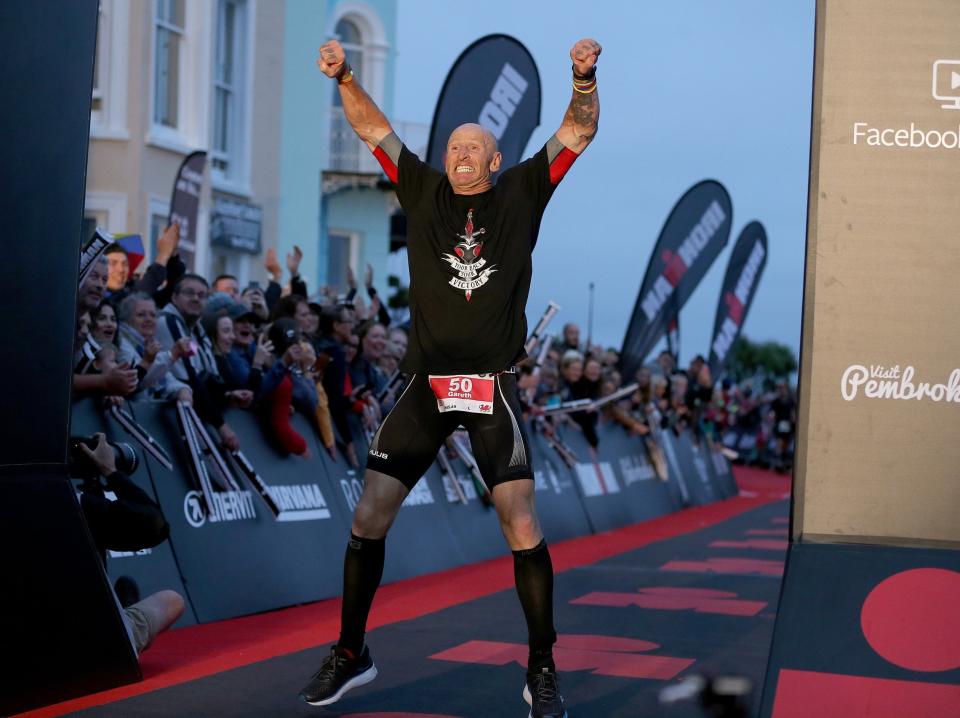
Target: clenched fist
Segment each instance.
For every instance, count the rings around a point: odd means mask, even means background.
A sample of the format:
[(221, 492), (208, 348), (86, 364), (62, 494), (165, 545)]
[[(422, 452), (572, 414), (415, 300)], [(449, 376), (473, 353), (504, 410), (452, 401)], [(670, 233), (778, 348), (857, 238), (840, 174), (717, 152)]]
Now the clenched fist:
[(319, 48), (320, 57), (317, 61), (317, 65), (324, 74), (331, 78), (335, 78), (338, 74), (345, 60), (345, 53), (342, 47), (338, 41), (334, 39), (329, 41)]
[(570, 52), (570, 56), (573, 62), (574, 71), (579, 75), (583, 76), (588, 75), (595, 66), (602, 49), (599, 43), (592, 39), (587, 38), (579, 41), (574, 45)]

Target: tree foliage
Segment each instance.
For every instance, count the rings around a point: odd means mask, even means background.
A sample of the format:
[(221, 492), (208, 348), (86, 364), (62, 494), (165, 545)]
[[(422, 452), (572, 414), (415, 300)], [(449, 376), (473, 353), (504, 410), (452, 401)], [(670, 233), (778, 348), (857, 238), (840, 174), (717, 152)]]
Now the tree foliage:
[(798, 369), (798, 364), (792, 349), (786, 345), (771, 341), (761, 343), (753, 342), (745, 336), (740, 336), (734, 344), (728, 368), (729, 374), (740, 379), (760, 373), (775, 378), (787, 378)]

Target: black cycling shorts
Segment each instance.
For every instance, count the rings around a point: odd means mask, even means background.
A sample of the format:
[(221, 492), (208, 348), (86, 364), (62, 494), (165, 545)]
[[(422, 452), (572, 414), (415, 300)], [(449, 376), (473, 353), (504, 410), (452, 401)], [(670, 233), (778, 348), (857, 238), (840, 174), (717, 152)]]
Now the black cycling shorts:
[(411, 490), (435, 460), (444, 440), (461, 425), (468, 431), (473, 453), (485, 483), (491, 491), (498, 484), (515, 479), (532, 478), (529, 443), (523, 423), (517, 394), (515, 374), (510, 373), (500, 374), (495, 377), (493, 414), (481, 414), (459, 411), (440, 412), (426, 374), (416, 373), (409, 381), (392, 410), (383, 421), (372, 440), (367, 459), (367, 468), (396, 478)]

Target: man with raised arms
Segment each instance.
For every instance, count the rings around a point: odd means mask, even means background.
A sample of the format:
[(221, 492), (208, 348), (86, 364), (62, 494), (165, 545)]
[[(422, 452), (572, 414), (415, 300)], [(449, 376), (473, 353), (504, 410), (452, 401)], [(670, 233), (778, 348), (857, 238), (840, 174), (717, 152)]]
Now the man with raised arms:
[(515, 363), (523, 358), (527, 330), (524, 312), (532, 273), (531, 257), (544, 210), (558, 183), (596, 135), (599, 113), (595, 66), (602, 47), (588, 38), (573, 45), (573, 96), (559, 129), (534, 156), (494, 178), (502, 163), (493, 134), (477, 124), (463, 124), (448, 138), (444, 174), (423, 163), (401, 143), (385, 116), (360, 86), (339, 43), (332, 40), (320, 48), (319, 68), (337, 81), (346, 119), (379, 161), (407, 214), (411, 321), (408, 348), (401, 368), (411, 379), (371, 441), (362, 496), (355, 510), (345, 559), (341, 632), (337, 644), (300, 695), (311, 705), (327, 705), (338, 701), (346, 691), (374, 680), (377, 672), (364, 641), (367, 618), (383, 572), (385, 537), (404, 500), (435, 459), (444, 439), (460, 426), (466, 427), (483, 478), (490, 490), (504, 536), (513, 553), (516, 587), (529, 632), (529, 663), (523, 694), (534, 718), (562, 718), (568, 714), (558, 688), (552, 649), (556, 636), (553, 624), (553, 569), (535, 510), (533, 472), (516, 389)]

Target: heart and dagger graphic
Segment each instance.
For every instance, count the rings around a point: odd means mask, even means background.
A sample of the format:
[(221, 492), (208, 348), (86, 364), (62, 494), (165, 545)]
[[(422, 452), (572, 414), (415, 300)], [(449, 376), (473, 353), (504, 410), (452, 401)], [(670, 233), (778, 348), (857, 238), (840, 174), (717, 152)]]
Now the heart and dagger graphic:
[(474, 229), (473, 216), (473, 208), (468, 210), (463, 234), (456, 235), (461, 241), (454, 246), (454, 254), (446, 253), (441, 256), (458, 275), (449, 279), (449, 284), (456, 288), (464, 290), (466, 301), (470, 301), (473, 291), (487, 283), (492, 273), (496, 272), (495, 265), (487, 265), (486, 259), (480, 257), (484, 242), (478, 240), (479, 236), (485, 234), (485, 228)]

